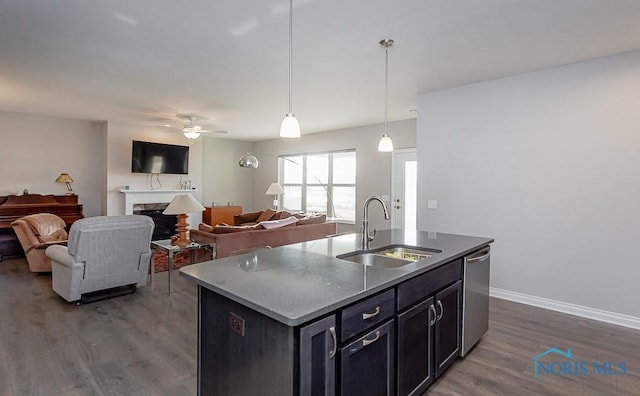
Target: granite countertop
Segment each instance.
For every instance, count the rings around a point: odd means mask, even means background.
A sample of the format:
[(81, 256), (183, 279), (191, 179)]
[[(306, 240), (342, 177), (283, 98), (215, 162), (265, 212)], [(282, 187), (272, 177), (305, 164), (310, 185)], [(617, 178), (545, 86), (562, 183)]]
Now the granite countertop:
[(180, 268), (180, 275), (204, 287), (287, 325), (296, 326), (314, 319), (465, 255), (493, 242), (493, 239), (423, 231), (386, 230), (378, 232), (375, 239), (371, 244), (372, 249), (392, 244), (401, 244), (441, 250), (442, 252), (425, 259), (397, 268), (389, 269), (364, 265), (336, 258), (337, 255), (360, 250), (360, 234), (351, 234), (311, 241), (229, 257), (188, 266)]

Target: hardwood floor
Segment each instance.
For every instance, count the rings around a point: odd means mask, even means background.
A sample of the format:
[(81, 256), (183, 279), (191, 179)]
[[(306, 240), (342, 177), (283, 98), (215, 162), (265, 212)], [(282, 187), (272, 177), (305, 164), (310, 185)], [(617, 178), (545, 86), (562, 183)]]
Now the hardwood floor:
[[(154, 283), (141, 288), (134, 294), (80, 306), (66, 303), (51, 290), (51, 278), (49, 274), (38, 275), (28, 272), (25, 259), (6, 259), (0, 263), (0, 395), (196, 395), (196, 374), (197, 308), (196, 287), (174, 273), (174, 293), (167, 295), (166, 272), (158, 273)], [(640, 331), (628, 329), (497, 299), (491, 299), (490, 331), (465, 359), (460, 359), (428, 390), (427, 395), (640, 395)], [(626, 362), (627, 372), (624, 376), (593, 374), (575, 376), (541, 375), (535, 378), (532, 357), (552, 347), (563, 350), (570, 349), (578, 361)], [(545, 361), (552, 362), (560, 360), (550, 354)]]
[(29, 273), (24, 258), (0, 261), (0, 395), (196, 395), (196, 374), (197, 306), (196, 287), (174, 273), (173, 294), (167, 295), (167, 272), (157, 273), (154, 283), (140, 288), (133, 294), (85, 305), (69, 304), (51, 290), (51, 275)]
[[(434, 386), (428, 390), (427, 395), (516, 395), (520, 396), (535, 395), (640, 395), (640, 331), (498, 299), (492, 298), (490, 308), (490, 329), (477, 346), (463, 359), (459, 359)], [(570, 348), (573, 357), (580, 362), (587, 362), (592, 366), (592, 362), (626, 362), (626, 375), (612, 375), (594, 374), (590, 366), (588, 375), (563, 375), (544, 374), (534, 377), (534, 362), (530, 359), (553, 347), (565, 351)], [(542, 360), (548, 363), (565, 361), (557, 355), (549, 355)]]

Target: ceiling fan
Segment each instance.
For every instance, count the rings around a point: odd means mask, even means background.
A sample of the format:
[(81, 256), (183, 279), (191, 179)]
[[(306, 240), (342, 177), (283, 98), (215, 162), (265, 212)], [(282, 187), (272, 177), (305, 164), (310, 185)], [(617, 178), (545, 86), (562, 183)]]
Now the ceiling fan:
[(201, 125), (194, 124), (192, 119), (188, 120), (190, 121), (188, 125), (185, 125), (182, 129), (184, 136), (190, 139), (197, 139), (200, 135), (201, 133), (210, 132), (210, 131), (202, 129)]
[(200, 125), (196, 124), (195, 121), (208, 119), (207, 117), (198, 115), (190, 114), (177, 114), (176, 117), (180, 119), (189, 121), (190, 122), (182, 127), (181, 131), (187, 139), (196, 139), (203, 133), (228, 133), (225, 131), (213, 131), (205, 129)]

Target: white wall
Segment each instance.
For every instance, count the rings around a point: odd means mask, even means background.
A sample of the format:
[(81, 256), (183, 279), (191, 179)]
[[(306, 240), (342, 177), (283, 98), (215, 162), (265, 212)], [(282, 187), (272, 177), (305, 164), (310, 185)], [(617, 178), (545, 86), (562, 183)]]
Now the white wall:
[[(338, 232), (358, 231), (362, 221), (362, 206), (367, 197), (373, 195), (391, 195), (391, 153), (381, 153), (377, 151), (377, 146), (383, 130), (383, 125), (379, 124), (304, 135), (298, 139), (274, 139), (254, 143), (254, 152), (260, 162), (259, 168), (253, 170), (245, 169), (254, 173), (254, 193), (253, 206), (255, 210), (271, 207), (273, 197), (264, 194), (271, 182), (277, 181), (277, 156), (285, 154), (307, 153), (346, 149), (356, 149), (357, 162), (356, 187), (357, 216), (355, 225), (339, 225)], [(410, 148), (416, 146), (416, 119), (388, 123), (388, 131), (394, 142), (394, 148)], [(372, 206), (370, 212), (370, 229), (391, 229), (391, 222), (384, 220), (381, 208), (376, 208)]]
[(83, 207), (85, 216), (95, 216), (104, 213), (104, 176), (105, 172), (103, 147), (104, 131), (104, 123), (39, 116), (5, 112), (0, 112), (0, 191), (0, 195), (21, 194), (25, 188), (31, 193), (46, 194), (65, 194), (67, 190), (66, 185), (54, 182), (61, 172), (67, 172), (74, 180), (72, 187)]
[[(640, 232), (640, 51), (422, 95), (418, 100), (417, 146), (419, 170), (419, 206), (418, 225), (419, 229), (494, 237), (491, 286), (499, 288), (640, 318), (640, 298), (637, 289), (640, 272), (635, 246)], [(426, 209), (426, 199), (438, 199), (438, 210)]]
[[(145, 127), (110, 121), (107, 125), (107, 180), (106, 184), (107, 198), (107, 215), (121, 215), (125, 213), (125, 201), (124, 194), (119, 191), (127, 185), (136, 190), (148, 190), (153, 187), (166, 190), (179, 189), (181, 180), (190, 179), (193, 185), (198, 191), (192, 194), (198, 201), (202, 202), (202, 170), (203, 146), (202, 139), (190, 140), (179, 133), (160, 132), (157, 128)], [(159, 176), (160, 185), (157, 178), (146, 174), (139, 174), (131, 173), (132, 140), (137, 140), (190, 146), (189, 155), (189, 175), (185, 176), (165, 174)], [(201, 214), (190, 220), (191, 225), (197, 225), (201, 220)]]
[(203, 203), (208, 207), (214, 202), (218, 204), (226, 204), (230, 202), (243, 207), (246, 211), (253, 210), (253, 172), (249, 169), (238, 167), (238, 161), (242, 155), (253, 150), (253, 144), (249, 142), (209, 137), (204, 137), (203, 144), (204, 155), (203, 160)]

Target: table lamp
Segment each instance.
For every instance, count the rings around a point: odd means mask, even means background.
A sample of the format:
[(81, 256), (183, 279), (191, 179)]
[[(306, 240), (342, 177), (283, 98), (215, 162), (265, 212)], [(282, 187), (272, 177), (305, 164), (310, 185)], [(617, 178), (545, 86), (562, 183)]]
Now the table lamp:
[(278, 195), (283, 194), (284, 194), (284, 190), (280, 184), (276, 182), (277, 183), (272, 183), (266, 191), (265, 194), (268, 195), (274, 195), (274, 199), (273, 204), (275, 210), (278, 210)]
[(189, 225), (186, 221), (188, 216), (187, 213), (200, 212), (205, 210), (204, 206), (189, 194), (182, 194), (176, 196), (162, 213), (166, 215), (177, 215), (177, 219), (176, 230), (178, 234), (178, 238), (172, 241), (172, 245), (183, 247), (188, 245), (192, 242), (187, 237), (187, 230)]
[(70, 177), (68, 173), (61, 173), (54, 182), (61, 183), (65, 183), (67, 187), (68, 191), (65, 195), (74, 195), (71, 185), (72, 184), (74, 180)]

